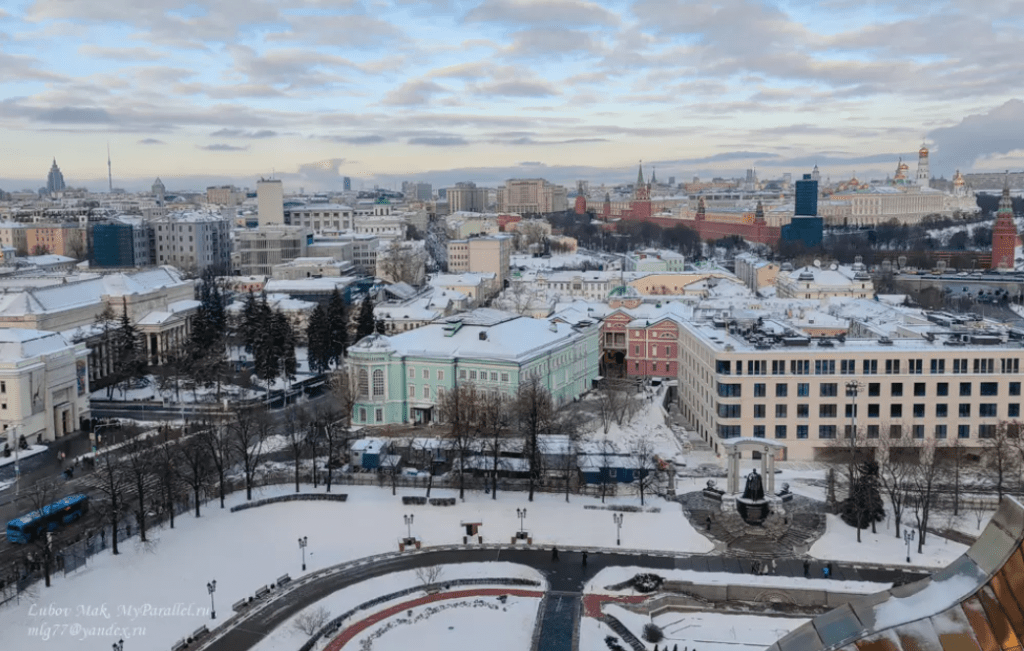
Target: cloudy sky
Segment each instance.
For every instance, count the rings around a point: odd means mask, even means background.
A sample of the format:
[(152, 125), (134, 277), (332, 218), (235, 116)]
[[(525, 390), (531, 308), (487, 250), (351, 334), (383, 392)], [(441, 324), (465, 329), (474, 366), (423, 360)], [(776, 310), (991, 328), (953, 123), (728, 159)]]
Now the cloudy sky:
[(138, 189), (159, 175), (170, 189), (224, 182), (253, 186), (259, 175), (278, 174), (292, 190), (337, 187), (339, 175), (388, 186), (413, 178), (444, 186), (460, 179), (491, 183), (513, 176), (540, 176), (566, 184), (577, 178), (614, 182), (634, 180), (637, 159), (657, 168), (658, 178), (731, 175), (755, 166), (762, 177), (807, 171), (816, 163), (833, 178), (886, 176), (901, 156), (914, 158), (922, 139), (931, 147), (934, 174), (1024, 167), (1024, 68), (1021, 64), (1024, 0), (1002, 0), (992, 3), (903, 0), (633, 0), (166, 0), (4, 0), (0, 5), (0, 133), (0, 188), (40, 187), (54, 156), (72, 185), (105, 188), (107, 142), (113, 154), (115, 186)]

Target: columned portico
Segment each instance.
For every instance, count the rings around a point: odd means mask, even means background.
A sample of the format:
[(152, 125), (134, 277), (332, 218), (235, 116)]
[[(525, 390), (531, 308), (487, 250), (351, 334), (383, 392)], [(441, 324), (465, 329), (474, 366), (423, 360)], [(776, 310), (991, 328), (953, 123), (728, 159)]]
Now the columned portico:
[(722, 441), (728, 461), (728, 481), (727, 494), (736, 494), (740, 493), (739, 479), (741, 474), (741, 465), (742, 453), (746, 450), (757, 451), (761, 453), (761, 471), (767, 496), (774, 496), (774, 482), (775, 458), (778, 452), (785, 449), (785, 444), (769, 440), (757, 438), (735, 438)]

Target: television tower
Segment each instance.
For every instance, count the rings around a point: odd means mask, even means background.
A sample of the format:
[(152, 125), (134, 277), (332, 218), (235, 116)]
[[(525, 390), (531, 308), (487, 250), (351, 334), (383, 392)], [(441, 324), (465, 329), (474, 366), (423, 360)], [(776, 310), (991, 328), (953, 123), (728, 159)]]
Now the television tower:
[(110, 155), (109, 142), (107, 143), (108, 155), (108, 189), (111, 194), (112, 192), (112, 179), (111, 162)]

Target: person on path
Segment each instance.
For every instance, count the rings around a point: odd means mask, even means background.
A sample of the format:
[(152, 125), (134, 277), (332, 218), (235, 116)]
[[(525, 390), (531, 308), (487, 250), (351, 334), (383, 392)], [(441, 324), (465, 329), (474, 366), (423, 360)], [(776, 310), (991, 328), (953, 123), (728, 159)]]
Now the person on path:
[(712, 520), (710, 515), (708, 515), (706, 519), (706, 531), (710, 531), (712, 524)]
[(755, 575), (759, 574), (759, 561), (756, 560), (752, 562), (751, 573)]
[(587, 551), (583, 551), (582, 554), (582, 564), (585, 568), (587, 564), (588, 553)]
[(810, 575), (810, 565), (809, 561), (805, 559), (803, 562), (804, 577), (809, 579)]
[(829, 579), (830, 577), (830, 570), (827, 566), (823, 568), (822, 567), (822, 572), (824, 580), (825, 579)]
[(777, 566), (776, 559), (773, 558), (771, 562), (771, 572), (773, 575), (777, 574)]
[(552, 550), (552, 559), (553, 561), (557, 561), (559, 557), (558, 556), (558, 551), (556, 545)]

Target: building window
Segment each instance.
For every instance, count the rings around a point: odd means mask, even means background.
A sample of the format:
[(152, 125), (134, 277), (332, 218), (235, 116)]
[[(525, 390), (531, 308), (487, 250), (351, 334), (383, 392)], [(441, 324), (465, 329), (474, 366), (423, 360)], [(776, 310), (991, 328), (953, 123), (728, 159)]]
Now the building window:
[(958, 426), (958, 438), (963, 439), (970, 439), (970, 426), (963, 424)]
[(373, 396), (375, 397), (384, 395), (384, 374), (382, 370), (378, 369), (373, 372)]
[(930, 369), (932, 374), (945, 374), (945, 360), (939, 359), (932, 359), (930, 363)]
[(797, 404), (797, 418), (809, 418), (809, 405), (805, 404)]
[(6, 393), (6, 382), (4, 381), (0, 381), (0, 393)]
[(899, 397), (903, 396), (903, 383), (891, 383), (891, 396), (895, 397)]
[(935, 425), (934, 434), (934, 438), (939, 439), (943, 439), (947, 438), (947, 426), (943, 424), (939, 425)]
[(428, 386), (424, 386), (423, 389), (423, 398), (425, 399), (429, 399), (430, 397), (430, 387)]
[(986, 418), (993, 418), (997, 416), (997, 407), (995, 403), (983, 403), (979, 405), (979, 417)]
[(936, 385), (936, 396), (948, 396), (948, 389), (949, 385), (945, 382), (941, 382)]
[(820, 397), (836, 397), (838, 394), (838, 385), (835, 383), (824, 383), (820, 385)]
[(797, 425), (797, 439), (808, 439), (808, 425)]
[(914, 383), (914, 397), (921, 397), (926, 396), (926, 387), (925, 383)]
[[(358, 392), (361, 397), (367, 397), (369, 393), (368, 373), (365, 369), (361, 369), (358, 373)], [(362, 420), (365, 422), (365, 416)]]
[(983, 424), (978, 426), (978, 438), (989, 439), (994, 438), (996, 434), (996, 425), (988, 424)]
[(828, 375), (835, 374), (835, 360), (815, 360), (815, 375)]
[(877, 360), (863, 360), (862, 369), (863, 374), (868, 375), (877, 374)]
[(423, 369), (422, 372), (422, 379), (429, 379), (429, 370), (427, 369)]
[(787, 438), (787, 425), (775, 425), (775, 439), (783, 439)]
[(902, 418), (902, 404), (890, 404), (890, 418)]
[(869, 397), (876, 397), (880, 396), (880, 383), (868, 383), (868, 393)]
[(958, 414), (960, 418), (970, 418), (971, 412), (971, 405), (968, 403), (960, 403), (959, 405)]
[(469, 373), (469, 375), (471, 380), (476, 380), (477, 378), (477, 371), (473, 370), (472, 369)]
[(898, 439), (902, 437), (902, 426), (898, 424), (891, 424), (890, 427), (890, 431), (889, 433), (890, 439)]
[(415, 371), (413, 367), (410, 367), (409, 370), (408, 375), (409, 379), (414, 379), (415, 377)]
[(1012, 403), (1008, 405), (1008, 412), (1007, 416), (1010, 418), (1018, 418), (1020, 415), (1020, 403)]
[(788, 384), (776, 384), (775, 389), (775, 393), (776, 397), (788, 397)]
[(923, 374), (923, 362), (919, 359), (914, 360), (909, 360), (908, 365), (908, 374)]
[(719, 404), (718, 407), (718, 416), (722, 418), (741, 418), (741, 405)]
[(723, 439), (734, 438), (739, 438), (741, 435), (741, 428), (737, 425), (718, 425), (718, 436)]
[(998, 396), (998, 382), (981, 382), (979, 388), (979, 395), (984, 396)]
[(832, 439), (836, 438), (837, 429), (835, 425), (819, 425), (819, 439)]
[(918, 439), (924, 439), (924, 432), (925, 426), (922, 424), (915, 424), (912, 431), (913, 433), (913, 438)]
[(772, 375), (786, 375), (785, 366), (785, 361), (778, 360), (774, 360), (772, 363)]
[(729, 384), (719, 383), (718, 388), (718, 395), (721, 397), (742, 397), (742, 385), (738, 384)]
[(967, 363), (967, 359), (955, 359), (953, 365), (953, 374), (965, 374), (969, 372), (969, 368)]
[(946, 418), (948, 415), (948, 405), (945, 403), (939, 403), (935, 405), (935, 414), (937, 418)]
[(841, 360), (841, 374), (846, 375), (851, 375), (855, 374), (856, 370), (856, 365), (855, 360)]
[(809, 383), (798, 383), (798, 397), (809, 397)]
[(460, 369), (459, 374), (459, 378), (462, 379), (466, 379), (467, 377), (467, 371), (464, 369)]
[(837, 406), (834, 404), (824, 404), (819, 406), (819, 418), (835, 418), (837, 415)]
[(383, 417), (383, 410), (379, 408), (378, 407), (375, 411), (375, 422), (379, 422), (377, 423), (383, 422), (384, 418)]
[(913, 406), (913, 418), (925, 418), (925, 403), (915, 403)]
[(1021, 396), (1021, 382), (1009, 382), (1009, 396)]
[(754, 383), (754, 397), (766, 397), (766, 384), (762, 383)]
[(856, 405), (846, 404), (844, 410), (846, 418), (852, 418), (856, 416), (858, 412)]
[(959, 388), (959, 395), (963, 397), (964, 396), (972, 396), (972, 387), (971, 383), (967, 382), (961, 382)]
[(753, 429), (753, 436), (756, 438), (765, 438), (765, 425), (755, 425)]
[(754, 404), (754, 418), (765, 418), (766, 414), (766, 406), (763, 404)]
[(786, 418), (788, 409), (787, 410), (787, 405), (783, 404), (777, 404), (775, 407), (775, 414), (776, 418)]
[(360, 408), (359, 412), (360, 416), (360, 422), (367, 422), (367, 412), (365, 408)]
[(879, 439), (879, 425), (867, 425), (867, 438), (872, 439)]

